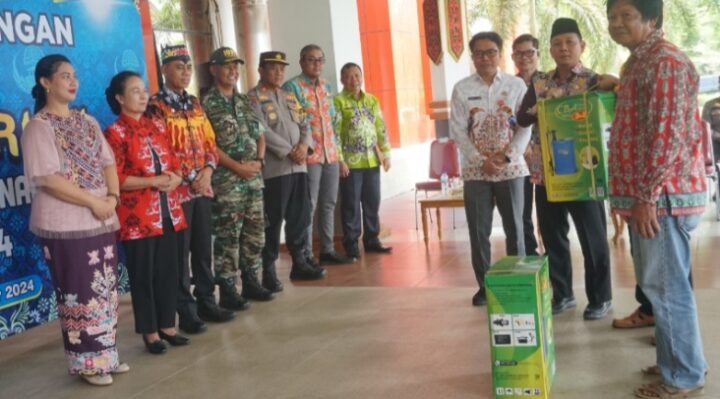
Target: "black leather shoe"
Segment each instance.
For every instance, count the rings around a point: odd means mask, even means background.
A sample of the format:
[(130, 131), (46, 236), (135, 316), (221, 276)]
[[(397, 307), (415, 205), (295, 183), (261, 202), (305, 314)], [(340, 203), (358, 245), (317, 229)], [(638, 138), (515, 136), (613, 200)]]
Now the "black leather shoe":
[(365, 252), (385, 253), (389, 253), (392, 252), (392, 247), (384, 247), (380, 241), (375, 241), (377, 242), (371, 242), (364, 245)]
[(162, 354), (166, 352), (167, 348), (167, 347), (161, 338), (155, 341), (151, 342), (149, 342), (145, 336), (144, 334), (143, 337), (143, 341), (148, 351), (153, 354)]
[(583, 318), (586, 320), (598, 320), (604, 318), (612, 309), (612, 301), (605, 301), (598, 305), (588, 305), (583, 314)]
[(269, 301), (274, 299), (275, 294), (271, 291), (263, 287), (258, 280), (257, 275), (255, 270), (248, 270), (242, 273), (242, 297), (250, 300), (259, 301)]
[(315, 269), (321, 268), (320, 264), (317, 259), (316, 259), (311, 255), (310, 255), (305, 258), (305, 263)]
[(352, 246), (354, 247), (346, 247), (346, 253), (349, 258), (358, 259), (362, 256), (361, 255), (359, 250), (357, 246)]
[(322, 279), (326, 273), (325, 269), (320, 267), (316, 268), (306, 263), (293, 263), (291, 270), (290, 277), (291, 280), (315, 280)]
[(481, 289), (473, 296), (472, 301), (472, 305), (475, 306), (483, 306), (487, 303), (485, 290)]
[(333, 252), (321, 253), (319, 257), (320, 264), (327, 264), (336, 265), (354, 263), (354, 258), (344, 256), (334, 251)]
[(569, 309), (578, 306), (574, 297), (568, 297), (555, 301), (553, 301), (552, 306), (552, 313), (557, 314), (561, 313)]
[(206, 324), (199, 320), (186, 320), (180, 319), (179, 324), (179, 328), (186, 333), (191, 334), (198, 334), (206, 331), (207, 329)]
[(205, 322), (209, 322), (220, 323), (229, 321), (235, 318), (235, 315), (232, 311), (221, 308), (213, 302), (208, 301), (206, 302), (198, 302), (198, 308), (197, 313), (199, 318)]
[(172, 346), (182, 346), (187, 345), (191, 342), (188, 338), (179, 334), (169, 335), (160, 330), (158, 333), (161, 339), (167, 342)]

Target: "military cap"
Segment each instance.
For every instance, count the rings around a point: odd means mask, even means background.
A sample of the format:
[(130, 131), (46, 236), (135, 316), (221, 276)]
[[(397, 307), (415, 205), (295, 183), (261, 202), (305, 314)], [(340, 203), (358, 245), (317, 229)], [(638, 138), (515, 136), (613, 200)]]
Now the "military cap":
[(233, 62), (239, 62), (240, 64), (244, 64), (244, 61), (237, 55), (236, 51), (229, 47), (220, 47), (214, 51), (210, 57), (209, 63), (212, 65), (221, 65)]
[(266, 63), (278, 63), (286, 65), (290, 64), (287, 62), (285, 53), (278, 51), (267, 51), (269, 52), (264, 52), (260, 54), (260, 59), (259, 63), (261, 66)]

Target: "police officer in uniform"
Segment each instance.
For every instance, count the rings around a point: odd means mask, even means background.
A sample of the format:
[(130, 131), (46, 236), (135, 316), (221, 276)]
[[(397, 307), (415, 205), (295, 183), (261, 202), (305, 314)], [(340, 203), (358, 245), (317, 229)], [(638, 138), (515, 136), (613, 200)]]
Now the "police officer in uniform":
[(312, 258), (306, 251), (309, 227), (311, 222), (311, 208), (308, 185), (306, 159), (311, 143), (310, 130), (301, 107), (294, 94), (281, 89), (284, 78), (285, 68), (288, 64), (284, 53), (275, 51), (261, 53), (259, 70), (260, 82), (248, 94), (254, 110), (261, 117), (266, 130), (265, 135), (267, 154), (262, 174), (265, 180), (264, 203), (268, 222), (265, 232), (265, 246), (262, 253), (263, 268), (263, 285), (270, 290), (275, 290), (280, 283), (277, 279), (275, 271), (275, 262), (278, 256), (281, 227), (284, 219), (285, 223), (285, 239), (293, 261), (290, 278), (296, 280), (313, 280), (323, 278), (326, 273), (324, 269), (308, 260)]
[[(239, 75), (239, 67), (243, 62), (232, 48), (222, 47), (213, 52), (209, 62), (214, 84), (203, 97), (202, 105), (214, 129), (220, 166), (212, 176), (215, 193), (212, 209), (214, 241), (214, 264), (216, 280), (220, 288), (220, 306), (230, 309), (241, 310), (248, 308), (248, 300), (267, 301), (273, 299), (274, 293), (261, 286), (256, 271), (261, 265), (261, 252), (264, 245), (264, 216), (262, 190), (263, 180), (261, 172), (265, 149), (265, 141), (261, 122), (252, 109), (247, 96), (239, 93), (236, 86)], [(236, 280), (238, 267), (242, 273), (242, 296), (237, 293)]]

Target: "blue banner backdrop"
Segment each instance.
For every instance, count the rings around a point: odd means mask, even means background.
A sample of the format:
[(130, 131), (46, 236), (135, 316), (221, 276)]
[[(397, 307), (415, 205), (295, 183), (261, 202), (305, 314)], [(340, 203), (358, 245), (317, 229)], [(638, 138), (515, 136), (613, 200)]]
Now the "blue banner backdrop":
[[(0, 0), (0, 62), (3, 66), (4, 79), (0, 79), (0, 340), (57, 317), (56, 303), (50, 275), (37, 239), (28, 229), (31, 197), (30, 187), (24, 176), (20, 143), (22, 128), (32, 116), (33, 100), (30, 93), (34, 83), (34, 68), (37, 61), (45, 55), (59, 53), (68, 57), (76, 70), (80, 83), (78, 98), (72, 106), (84, 108), (99, 120), (103, 128), (115, 118), (106, 103), (104, 92), (112, 76), (125, 69), (134, 70), (145, 77), (146, 72), (139, 10), (134, 0), (35, 0)], [(126, 270), (121, 266), (121, 286), (127, 287)]]

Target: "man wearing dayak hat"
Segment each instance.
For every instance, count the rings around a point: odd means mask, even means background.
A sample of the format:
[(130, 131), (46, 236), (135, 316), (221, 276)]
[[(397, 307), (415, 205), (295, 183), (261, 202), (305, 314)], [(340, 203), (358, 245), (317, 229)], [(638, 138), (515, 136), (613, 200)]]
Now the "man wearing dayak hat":
[(257, 86), (249, 91), (248, 96), (256, 113), (261, 119), (264, 127), (267, 152), (263, 172), (265, 181), (264, 204), (268, 222), (265, 232), (265, 246), (262, 253), (263, 265), (263, 284), (268, 287), (266, 280), (274, 278), (268, 271), (275, 272), (275, 262), (278, 257), (281, 229), (285, 220), (285, 240), (292, 258), (291, 279), (306, 280), (321, 279), (327, 271), (310, 261), (311, 257), (306, 251), (311, 216), (306, 159), (312, 143), (309, 126), (304, 113), (295, 95), (282, 89), (285, 68), (288, 64), (284, 53), (276, 51), (261, 52), (259, 70), (260, 80)]
[[(188, 227), (180, 236), (180, 277), (177, 309), (179, 316), (179, 328), (188, 333), (199, 333), (207, 328), (202, 321), (223, 322), (235, 318), (233, 313), (217, 306), (214, 295), (214, 280), (211, 264), (212, 260), (211, 245), (211, 198), (213, 194), (211, 179), (218, 162), (214, 131), (203, 110), (198, 99), (185, 90), (189, 85), (192, 73), (192, 63), (186, 46), (182, 44), (163, 48), (161, 56), (164, 85), (158, 93), (151, 97), (148, 106), (148, 113), (165, 121), (173, 150), (181, 165), (183, 182), (177, 189), (181, 200)], [(191, 295), (190, 266), (195, 287)], [(192, 262), (188, 260), (192, 252)]]
[[(232, 48), (222, 47), (213, 52), (209, 62), (214, 84), (202, 99), (203, 108), (214, 129), (220, 166), (212, 176), (215, 193), (212, 210), (214, 241), (214, 264), (216, 280), (220, 288), (220, 305), (228, 309), (243, 310), (249, 306), (248, 300), (266, 301), (273, 299), (274, 293), (261, 285), (257, 276), (257, 271), (261, 264), (261, 253), (264, 243), (263, 177), (261, 172), (265, 151), (264, 130), (260, 120), (255, 114), (246, 95), (239, 93), (236, 86), (239, 76), (240, 65), (244, 63)], [(236, 282), (238, 268), (242, 273), (242, 296), (237, 293)]]
[[(552, 310), (555, 315), (578, 305), (573, 294), (572, 264), (567, 234), (569, 230), (568, 212), (572, 217), (576, 228), (585, 262), (585, 288), (589, 303), (583, 314), (584, 319), (591, 320), (604, 318), (612, 308), (611, 299), (610, 262), (605, 212), (603, 201), (580, 201), (548, 202), (541, 163), (531, 163), (537, 170), (531, 171), (536, 187), (536, 205), (538, 224), (549, 261), (551, 282), (553, 287), (553, 301)], [(599, 75), (582, 65), (580, 60), (585, 44), (576, 21), (568, 18), (559, 18), (552, 24), (550, 47), (550, 53), (556, 64), (556, 68), (548, 72), (539, 74), (534, 77), (518, 113), (518, 123), (522, 126), (530, 126), (537, 122), (536, 105), (539, 100), (582, 93), (596, 86)], [(534, 153), (533, 158), (542, 159), (542, 153)]]

